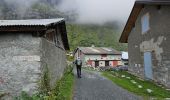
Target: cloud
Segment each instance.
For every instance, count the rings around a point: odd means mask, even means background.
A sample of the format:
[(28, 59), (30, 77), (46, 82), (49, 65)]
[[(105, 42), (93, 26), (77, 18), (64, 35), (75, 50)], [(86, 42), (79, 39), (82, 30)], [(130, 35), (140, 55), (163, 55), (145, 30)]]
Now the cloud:
[(5, 0), (3, 1), (9, 5), (7, 6), (11, 6), (15, 7), (16, 10), (19, 15), (24, 16), (26, 12), (27, 9), (31, 7), (31, 5), (37, 2), (38, 1), (40, 0)]
[(135, 0), (62, 0), (62, 1), (59, 6), (59, 9), (64, 12), (73, 12), (73, 11), (77, 13), (78, 15), (78, 17), (76, 21), (80, 23), (95, 23), (99, 24), (111, 21), (119, 21), (123, 22), (127, 20), (128, 17), (133, 6)]

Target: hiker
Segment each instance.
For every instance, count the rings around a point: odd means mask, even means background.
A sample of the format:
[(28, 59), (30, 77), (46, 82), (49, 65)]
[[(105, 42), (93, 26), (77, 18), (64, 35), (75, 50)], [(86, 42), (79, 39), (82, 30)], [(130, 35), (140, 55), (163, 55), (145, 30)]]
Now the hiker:
[(78, 57), (75, 62), (77, 69), (77, 74), (78, 78), (81, 78), (81, 72), (82, 62), (80, 58), (81, 57)]

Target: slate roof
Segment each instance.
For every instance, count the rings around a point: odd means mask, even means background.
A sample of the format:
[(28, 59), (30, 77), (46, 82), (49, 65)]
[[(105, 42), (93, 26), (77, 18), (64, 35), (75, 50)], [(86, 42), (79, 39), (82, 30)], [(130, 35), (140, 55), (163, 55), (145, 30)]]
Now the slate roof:
[(65, 18), (58, 18), (56, 19), (34, 19), (20, 20), (0, 20), (0, 26), (17, 26), (15, 25), (20, 26), (47, 26), (51, 24), (55, 24), (60, 22), (65, 20), (63, 19)]
[(137, 0), (137, 2), (136, 0), (132, 10), (127, 22), (125, 26), (121, 36), (119, 40), (119, 42), (123, 43), (127, 43), (128, 41), (128, 37), (132, 29), (135, 25), (135, 23), (137, 19), (137, 18), (141, 11), (144, 7), (144, 5), (170, 5), (170, 0)]
[(112, 48), (102, 47), (80, 47), (78, 48), (77, 48), (75, 52), (79, 49), (85, 54), (93, 55), (94, 53), (94, 55), (97, 54), (110, 54), (121, 55), (121, 52), (116, 50)]

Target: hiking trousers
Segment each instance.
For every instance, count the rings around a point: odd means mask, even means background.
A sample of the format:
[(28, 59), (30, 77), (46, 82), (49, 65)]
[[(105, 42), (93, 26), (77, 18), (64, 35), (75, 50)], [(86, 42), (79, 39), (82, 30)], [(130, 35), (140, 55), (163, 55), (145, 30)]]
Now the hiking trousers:
[(81, 78), (81, 66), (76, 66), (77, 68), (77, 74), (78, 78)]

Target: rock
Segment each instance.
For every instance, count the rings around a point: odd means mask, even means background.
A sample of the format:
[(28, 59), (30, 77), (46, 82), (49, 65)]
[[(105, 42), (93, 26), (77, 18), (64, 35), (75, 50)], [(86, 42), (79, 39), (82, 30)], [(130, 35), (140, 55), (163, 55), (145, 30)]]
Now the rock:
[(152, 93), (154, 91), (150, 89), (147, 89), (148, 94), (149, 93)]
[(134, 80), (132, 80), (130, 81), (134, 84), (138, 83)]
[(143, 86), (139, 85), (138, 84), (138, 88), (143, 88)]
[(128, 79), (132, 79), (130, 77), (126, 77)]
[(122, 78), (126, 77), (124, 76), (126, 75), (121, 75)]

